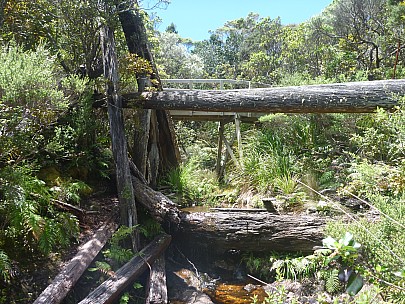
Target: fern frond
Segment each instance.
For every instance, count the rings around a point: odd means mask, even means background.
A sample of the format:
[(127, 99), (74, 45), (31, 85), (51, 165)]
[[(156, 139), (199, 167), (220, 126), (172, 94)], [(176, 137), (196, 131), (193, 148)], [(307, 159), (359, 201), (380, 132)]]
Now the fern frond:
[(339, 270), (337, 269), (331, 269), (333, 270), (326, 271), (325, 274), (325, 288), (327, 292), (332, 294), (338, 292), (341, 287), (341, 283), (339, 279)]

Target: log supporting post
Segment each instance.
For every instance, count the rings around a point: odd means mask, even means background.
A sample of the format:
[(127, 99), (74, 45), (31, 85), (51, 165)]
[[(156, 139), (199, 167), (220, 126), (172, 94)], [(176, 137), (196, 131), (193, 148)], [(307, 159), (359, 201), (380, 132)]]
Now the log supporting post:
[(222, 153), (223, 143), (224, 129), (224, 125), (225, 125), (223, 120), (222, 119), (219, 123), (218, 130), (218, 148), (217, 157), (216, 170), (217, 178), (220, 179), (222, 178), (221, 174), (222, 168)]
[(237, 139), (239, 156), (239, 162), (241, 166), (242, 164), (243, 158), (243, 154), (242, 143), (240, 125), (241, 121), (240, 116), (241, 115), (237, 114), (235, 116), (235, 130)]
[[(106, 81), (106, 89), (108, 105), (108, 115), (110, 126), (110, 134), (111, 138), (113, 155), (116, 168), (117, 189), (120, 209), (120, 218), (121, 224), (130, 227), (138, 225), (136, 206), (134, 192), (132, 184), (129, 161), (128, 157), (127, 142), (125, 135), (123, 114), (122, 107), (122, 99), (119, 90), (118, 62), (116, 54), (114, 35), (112, 28), (107, 25), (101, 25), (100, 34), (102, 43), (104, 74)], [(139, 240), (138, 234), (135, 230), (132, 239), (132, 244), (134, 251), (137, 251)]]
[(151, 265), (149, 281), (147, 289), (147, 294), (145, 302), (147, 304), (164, 304), (168, 303), (168, 296), (166, 280), (165, 258), (163, 253), (159, 258), (158, 257), (152, 265)]

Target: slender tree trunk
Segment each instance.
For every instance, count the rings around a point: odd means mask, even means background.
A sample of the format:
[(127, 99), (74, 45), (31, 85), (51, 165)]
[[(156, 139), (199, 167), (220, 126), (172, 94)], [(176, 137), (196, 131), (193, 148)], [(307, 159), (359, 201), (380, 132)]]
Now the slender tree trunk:
[[(110, 132), (112, 143), (112, 149), (116, 167), (117, 188), (120, 205), (120, 218), (121, 224), (130, 227), (137, 225), (138, 221), (134, 193), (132, 185), (126, 140), (125, 135), (122, 107), (122, 100), (118, 90), (118, 63), (116, 57), (114, 35), (112, 29), (107, 25), (101, 27), (101, 34), (103, 55), (104, 75), (107, 81), (106, 88), (108, 100), (108, 114), (110, 125)], [(135, 234), (132, 241), (134, 250), (137, 250), (139, 241), (137, 235)]]

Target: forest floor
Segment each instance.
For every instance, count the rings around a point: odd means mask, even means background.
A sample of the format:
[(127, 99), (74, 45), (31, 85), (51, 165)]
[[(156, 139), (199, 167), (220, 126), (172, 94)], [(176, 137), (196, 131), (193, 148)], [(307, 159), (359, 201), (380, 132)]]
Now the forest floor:
[(103, 194), (90, 197), (82, 202), (80, 208), (87, 211), (85, 215), (79, 218), (80, 226), (80, 232), (76, 240), (66, 249), (61, 250), (60, 253), (53, 253), (46, 257), (40, 254), (33, 252), (31, 256), (20, 257), (18, 252), (13, 260), (23, 261), (18, 263), (13, 264), (13, 283), (6, 287), (0, 286), (1, 293), (0, 296), (0, 303), (9, 304), (20, 303), (18, 304), (32, 303), (51, 282), (61, 270), (75, 255), (79, 246), (89, 240), (97, 229), (112, 218), (117, 218), (118, 208), (118, 200), (116, 196)]

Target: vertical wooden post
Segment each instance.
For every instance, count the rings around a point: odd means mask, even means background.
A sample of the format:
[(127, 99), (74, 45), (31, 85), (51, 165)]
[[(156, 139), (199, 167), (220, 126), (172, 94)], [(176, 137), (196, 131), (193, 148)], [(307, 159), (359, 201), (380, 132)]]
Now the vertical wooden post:
[[(137, 213), (128, 157), (127, 144), (125, 134), (122, 107), (122, 99), (119, 94), (118, 87), (119, 78), (118, 73), (118, 63), (115, 50), (115, 44), (113, 31), (108, 25), (102, 25), (100, 31), (101, 41), (103, 56), (104, 75), (106, 79), (106, 89), (108, 100), (108, 114), (110, 126), (110, 131), (113, 155), (116, 167), (117, 188), (120, 208), (120, 218), (121, 224), (130, 227), (137, 225)], [(132, 240), (132, 245), (135, 252), (138, 248), (138, 235), (135, 233)]]
[(216, 171), (217, 177), (220, 181), (222, 178), (221, 174), (222, 168), (221, 160), (222, 158), (222, 148), (223, 144), (224, 128), (224, 121), (221, 120), (219, 123), (218, 132), (218, 149), (217, 156)]
[(241, 164), (242, 166), (243, 160), (243, 155), (242, 144), (240, 126), (240, 116), (241, 115), (237, 114), (235, 116), (235, 129), (237, 140), (239, 155), (239, 164)]

